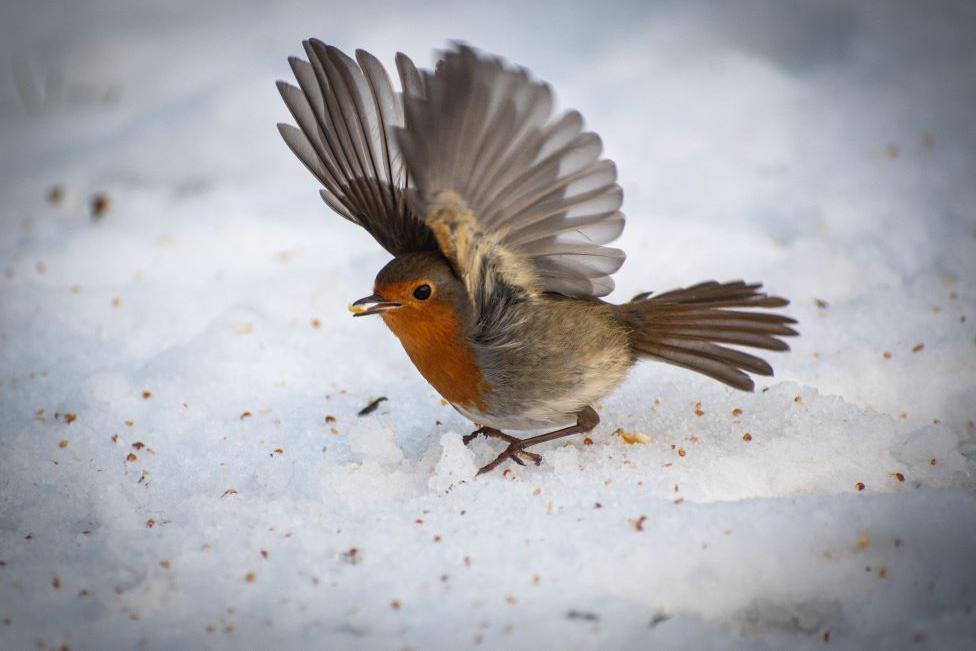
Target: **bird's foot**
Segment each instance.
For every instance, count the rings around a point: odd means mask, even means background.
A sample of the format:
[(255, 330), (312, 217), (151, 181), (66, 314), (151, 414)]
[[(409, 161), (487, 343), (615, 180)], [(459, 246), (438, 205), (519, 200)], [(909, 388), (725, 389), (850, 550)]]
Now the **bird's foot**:
[(509, 446), (492, 461), (481, 468), (478, 473), (479, 475), (489, 472), (497, 467), (507, 459), (511, 459), (520, 465), (525, 466), (523, 459), (530, 461), (536, 465), (540, 465), (542, 460), (541, 455), (529, 452), (524, 449), (526, 445), (525, 441), (490, 427), (483, 427), (463, 437), (463, 441), (466, 446), (480, 435), (490, 438), (497, 438), (509, 443)]
[(521, 466), (525, 466), (524, 458), (538, 466), (543, 461), (541, 456), (525, 450), (525, 440), (517, 439), (513, 436), (514, 441), (508, 444), (508, 447), (490, 463), (483, 466), (478, 472), (479, 476), (493, 470), (502, 464), (506, 459), (510, 459)]
[(525, 463), (520, 456), (532, 462), (536, 465), (540, 465), (542, 460), (541, 455), (529, 452), (524, 449), (525, 443), (519, 439), (517, 442), (510, 443), (510, 445), (491, 462), (482, 467), (477, 474), (479, 475), (487, 473), (491, 471), (503, 463), (506, 459), (510, 459), (523, 467)]

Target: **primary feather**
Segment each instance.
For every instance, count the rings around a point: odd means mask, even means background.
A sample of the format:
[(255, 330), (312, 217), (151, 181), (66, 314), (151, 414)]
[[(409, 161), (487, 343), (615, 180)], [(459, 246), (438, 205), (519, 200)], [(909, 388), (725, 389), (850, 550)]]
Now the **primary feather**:
[[(402, 98), (397, 95), (383, 66), (369, 53), (358, 50), (356, 61), (335, 48), (313, 39), (304, 43), (308, 61), (292, 58), (290, 62), (299, 87), (278, 81), (278, 89), (299, 127), (279, 123), (279, 131), (290, 148), (323, 185), (321, 196), (330, 207), (345, 218), (363, 227), (392, 255), (414, 251), (437, 250), (431, 230), (411, 210), (404, 196), (410, 181), (399, 147), (389, 133), (392, 128), (403, 124)], [(419, 74), (409, 57), (398, 55), (397, 62), (402, 87), (417, 93), (416, 83)]]

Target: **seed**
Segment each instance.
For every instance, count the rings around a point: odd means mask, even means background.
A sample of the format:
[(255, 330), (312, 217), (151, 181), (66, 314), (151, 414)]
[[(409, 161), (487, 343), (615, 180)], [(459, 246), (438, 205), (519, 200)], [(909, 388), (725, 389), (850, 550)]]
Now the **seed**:
[(108, 210), (110, 206), (110, 200), (108, 196), (102, 193), (98, 193), (91, 198), (90, 205), (92, 219), (96, 221), (102, 218)]

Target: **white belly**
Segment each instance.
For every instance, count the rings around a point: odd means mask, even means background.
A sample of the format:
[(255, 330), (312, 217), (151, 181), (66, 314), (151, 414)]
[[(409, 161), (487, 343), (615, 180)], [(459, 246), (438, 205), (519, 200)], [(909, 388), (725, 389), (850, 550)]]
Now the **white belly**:
[(452, 403), (455, 409), (471, 421), (480, 425), (492, 427), (504, 431), (512, 430), (517, 431), (544, 429), (555, 429), (573, 424), (577, 421), (573, 412), (578, 406), (574, 403), (568, 415), (566, 411), (557, 411), (546, 407), (524, 413), (502, 416), (487, 414), (469, 408), (465, 408)]

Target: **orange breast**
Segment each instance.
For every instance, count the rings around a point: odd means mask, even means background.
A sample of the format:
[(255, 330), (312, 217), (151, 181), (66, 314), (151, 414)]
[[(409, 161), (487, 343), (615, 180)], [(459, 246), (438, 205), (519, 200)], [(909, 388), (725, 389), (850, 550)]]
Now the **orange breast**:
[(474, 352), (465, 339), (462, 329), (450, 305), (432, 302), (419, 309), (408, 306), (383, 313), (383, 319), (400, 340), (410, 359), (426, 379), (445, 399), (454, 404), (483, 411), (487, 408), (484, 401), (485, 394), (492, 389), (484, 380), (483, 374), (475, 359)]

